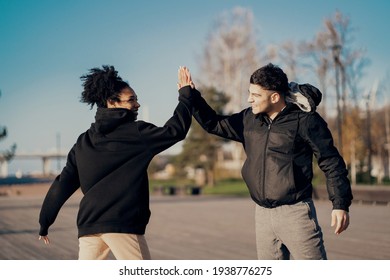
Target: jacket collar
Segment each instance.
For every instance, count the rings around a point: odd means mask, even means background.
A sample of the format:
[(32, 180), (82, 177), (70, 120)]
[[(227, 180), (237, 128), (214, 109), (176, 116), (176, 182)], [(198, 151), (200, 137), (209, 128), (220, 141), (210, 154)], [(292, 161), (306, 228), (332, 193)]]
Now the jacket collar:
[(270, 119), (267, 114), (263, 113), (257, 114), (255, 118), (264, 123), (268, 125), (276, 120), (282, 116), (283, 116), (296, 111), (301, 111), (295, 104), (291, 103), (287, 103), (283, 110), (276, 116), (274, 120), (270, 120)]

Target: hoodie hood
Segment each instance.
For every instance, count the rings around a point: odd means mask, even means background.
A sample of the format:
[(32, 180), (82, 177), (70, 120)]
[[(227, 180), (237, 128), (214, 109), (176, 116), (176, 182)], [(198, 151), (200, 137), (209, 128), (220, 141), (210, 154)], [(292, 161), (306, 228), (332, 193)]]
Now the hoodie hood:
[(91, 129), (96, 132), (103, 134), (109, 133), (116, 129), (118, 126), (126, 122), (131, 122), (136, 120), (135, 114), (131, 111), (127, 109), (119, 108), (98, 108), (95, 117), (95, 123), (92, 124)]
[(320, 103), (322, 98), (322, 94), (320, 90), (310, 84), (298, 84), (294, 82), (289, 82), (289, 92), (286, 98), (286, 102), (296, 104), (302, 111), (309, 112), (315, 112), (316, 108)]

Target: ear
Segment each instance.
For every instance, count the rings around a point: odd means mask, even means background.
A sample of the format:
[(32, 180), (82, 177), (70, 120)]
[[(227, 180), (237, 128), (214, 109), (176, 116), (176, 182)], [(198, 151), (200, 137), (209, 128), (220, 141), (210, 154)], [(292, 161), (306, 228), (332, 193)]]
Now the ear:
[(115, 108), (116, 106), (116, 102), (114, 100), (110, 99), (108, 100), (107, 101), (107, 108)]
[(280, 94), (278, 92), (274, 92), (273, 94), (272, 92), (271, 98), (271, 102), (275, 104), (279, 102), (281, 98)]

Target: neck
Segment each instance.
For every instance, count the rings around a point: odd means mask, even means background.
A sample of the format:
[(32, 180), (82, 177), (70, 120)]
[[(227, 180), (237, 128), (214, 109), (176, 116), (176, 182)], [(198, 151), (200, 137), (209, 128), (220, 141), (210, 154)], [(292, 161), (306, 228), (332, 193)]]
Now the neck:
[(275, 108), (276, 109), (271, 112), (270, 112), (267, 114), (270, 119), (273, 120), (275, 119), (278, 114), (282, 111), (283, 111), (286, 106), (286, 105), (287, 104), (283, 103), (281, 104)]

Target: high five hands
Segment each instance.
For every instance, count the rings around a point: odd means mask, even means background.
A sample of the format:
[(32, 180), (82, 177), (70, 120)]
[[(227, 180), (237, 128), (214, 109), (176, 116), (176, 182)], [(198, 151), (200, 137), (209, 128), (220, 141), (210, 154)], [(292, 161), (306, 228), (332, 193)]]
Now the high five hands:
[(179, 90), (181, 88), (189, 85), (190, 86), (193, 88), (195, 88), (195, 86), (192, 80), (190, 72), (188, 68), (184, 66), (180, 66), (178, 72), (178, 83), (177, 85)]

